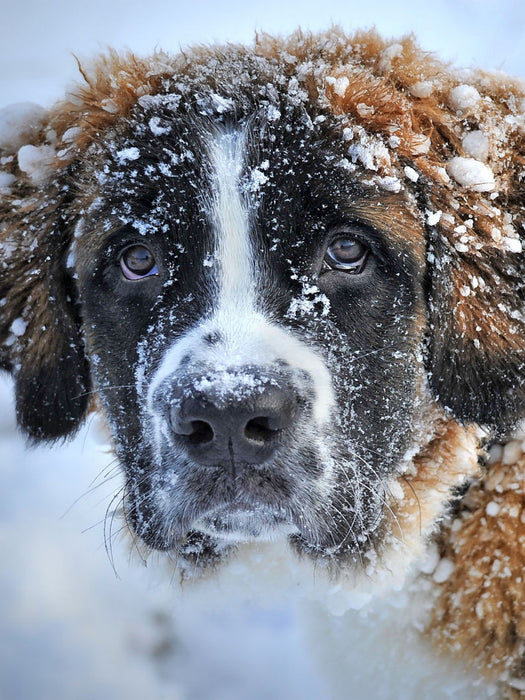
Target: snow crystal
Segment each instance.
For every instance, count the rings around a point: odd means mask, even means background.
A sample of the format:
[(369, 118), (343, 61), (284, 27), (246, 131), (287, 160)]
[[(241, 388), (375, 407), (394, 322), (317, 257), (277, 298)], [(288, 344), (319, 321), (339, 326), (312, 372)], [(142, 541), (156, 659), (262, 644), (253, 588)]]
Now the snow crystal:
[(230, 98), (226, 98), (220, 95), (214, 93), (210, 96), (215, 110), (220, 114), (234, 110), (234, 101)]
[(168, 134), (171, 130), (171, 126), (169, 125), (162, 126), (162, 121), (159, 117), (155, 116), (149, 120), (149, 127), (154, 136), (160, 136)]
[(373, 115), (375, 112), (375, 108), (373, 105), (369, 105), (365, 103), (359, 103), (357, 106), (357, 111), (359, 115), (363, 118), (366, 118)]
[(266, 112), (267, 117), (268, 121), (273, 122), (277, 121), (281, 118), (281, 113), (279, 109), (273, 105), (268, 105)]
[(486, 514), (492, 517), (496, 517), (499, 513), (500, 512), (500, 508), (499, 504), (494, 501), (490, 501), (486, 506), (485, 510)]
[(459, 184), (479, 192), (492, 191), (495, 186), (494, 175), (491, 169), (483, 163), (475, 159), (462, 157), (457, 156), (451, 159), (446, 166), (448, 174)]
[(518, 461), (522, 454), (522, 448), (520, 440), (512, 440), (506, 444), (503, 449), (502, 459), (502, 463), (508, 465), (514, 464)]
[(438, 548), (435, 543), (431, 543), (428, 548), (426, 554), (422, 560), (418, 563), (418, 567), (421, 572), (425, 574), (429, 575), (433, 574), (441, 560)]
[(121, 150), (116, 153), (116, 158), (119, 164), (123, 164), (128, 161), (132, 161), (137, 160), (140, 156), (140, 150), (136, 147), (128, 147), (130, 148), (125, 148)]
[(330, 310), (330, 301), (326, 295), (314, 284), (310, 284), (307, 278), (301, 277), (302, 289), (302, 296), (293, 298), (287, 312), (287, 317), (296, 318), (302, 315), (313, 314), (318, 306), (322, 306), (321, 315), (326, 317)]
[(487, 460), (488, 464), (494, 464), (500, 462), (502, 457), (503, 451), (503, 445), (496, 443), (489, 448), (488, 453), (488, 458)]
[(462, 140), (462, 144), (463, 148), (468, 155), (479, 161), (486, 161), (489, 153), (489, 139), (481, 130), (477, 130), (465, 134)]
[(431, 145), (431, 141), (429, 137), (422, 136), (414, 139), (411, 145), (411, 151), (412, 155), (421, 155), (426, 154), (430, 151)]
[(115, 100), (108, 98), (101, 101), (101, 106), (103, 110), (108, 112), (109, 113), (115, 114), (119, 112), (119, 107)]
[(231, 400), (232, 397), (241, 398), (247, 395), (251, 395), (256, 391), (263, 393), (270, 384), (275, 384), (275, 380), (270, 377), (262, 375), (255, 376), (251, 373), (231, 370), (223, 370), (212, 376), (203, 376), (195, 381), (192, 388), (189, 393), (190, 397), (194, 392), (213, 394), (217, 400)]
[(477, 105), (481, 98), (481, 97), (478, 91), (474, 86), (463, 84), (453, 88), (449, 94), (448, 101), (450, 107), (457, 111), (464, 111), (472, 109)]
[(325, 79), (328, 84), (333, 86), (334, 93), (342, 97), (345, 95), (350, 83), (348, 77), (344, 76), (336, 79), (335, 77), (329, 76)]
[(518, 238), (514, 237), (505, 237), (501, 239), (502, 245), (504, 249), (510, 252), (516, 253), (520, 253), (524, 250), (521, 242)]
[(249, 191), (253, 192), (257, 192), (261, 186), (268, 182), (269, 177), (262, 171), (268, 169), (269, 165), (269, 161), (263, 161), (257, 169), (257, 167), (252, 170), (251, 174), (249, 187)]
[(415, 97), (420, 99), (429, 97), (433, 94), (434, 86), (431, 81), (419, 81), (414, 84), (409, 88), (411, 95)]
[(380, 140), (371, 136), (362, 130), (359, 133), (359, 142), (351, 145), (347, 151), (353, 163), (360, 162), (366, 169), (377, 171), (381, 166), (390, 165), (390, 155), (384, 143)]
[(450, 178), (444, 167), (435, 167), (434, 170), (438, 178), (442, 183), (446, 184), (450, 182)]
[(23, 102), (10, 105), (0, 110), (0, 150), (12, 154), (16, 153), (21, 147), (30, 142), (35, 138), (41, 128), (46, 112), (41, 106), (30, 102)]
[(11, 325), (10, 330), (14, 335), (18, 337), (23, 336), (27, 328), (27, 323), (21, 318), (16, 318)]
[(10, 189), (9, 189), (11, 185), (15, 182), (16, 178), (11, 174), (4, 171), (0, 171), (0, 192), (4, 192), (9, 193)]
[(491, 230), (491, 236), (494, 241), (498, 243), (500, 243), (502, 240), (501, 230), (497, 227), (493, 227)]
[(416, 183), (419, 178), (419, 175), (414, 169), (409, 166), (405, 166), (404, 171), (407, 178)]
[(432, 212), (428, 211), (426, 212), (427, 218), (427, 224), (430, 226), (434, 226), (438, 224), (442, 216), (442, 211), (440, 210), (436, 212)]
[(73, 143), (82, 132), (82, 129), (79, 127), (73, 127), (66, 130), (62, 136), (62, 141), (65, 143)]
[(37, 185), (43, 184), (52, 172), (52, 165), (56, 154), (54, 148), (49, 145), (36, 146), (30, 145), (25, 145), (20, 148), (17, 154), (19, 169), (28, 174), (32, 182)]
[(392, 60), (398, 56), (402, 55), (403, 51), (403, 46), (398, 43), (394, 43), (384, 49), (380, 55), (379, 71), (385, 71), (391, 69)]
[(401, 189), (401, 183), (399, 179), (395, 177), (391, 176), (386, 176), (384, 177), (375, 177), (374, 182), (384, 189), (393, 192), (398, 193)]
[(401, 139), (397, 136), (393, 135), (388, 137), (388, 144), (390, 148), (394, 149), (398, 148), (401, 144)]
[(142, 107), (148, 109), (157, 109), (160, 107), (167, 107), (170, 111), (175, 112), (180, 104), (181, 99), (181, 95), (177, 94), (172, 94), (162, 95), (164, 94), (152, 95), (146, 94), (138, 98), (138, 104)]
[(450, 559), (442, 558), (439, 562), (433, 574), (433, 580), (437, 583), (443, 583), (449, 579), (453, 572), (455, 567), (454, 563)]

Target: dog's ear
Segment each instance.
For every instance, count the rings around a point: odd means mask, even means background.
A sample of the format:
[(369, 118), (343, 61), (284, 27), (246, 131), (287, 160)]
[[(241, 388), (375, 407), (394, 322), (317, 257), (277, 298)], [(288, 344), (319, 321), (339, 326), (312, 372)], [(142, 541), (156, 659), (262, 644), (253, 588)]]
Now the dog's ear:
[[(430, 385), (438, 400), (460, 421), (478, 423), (504, 432), (525, 416), (525, 255), (522, 251), (523, 209), (525, 189), (517, 176), (509, 191), (501, 194), (496, 201), (464, 192), (455, 197), (444, 187), (426, 216), (429, 234), (428, 261), (428, 305), (429, 329), (427, 361)], [(450, 209), (450, 202), (442, 201), (447, 190), (458, 209)], [(441, 220), (435, 225), (428, 225), (439, 215)], [(516, 169), (517, 164), (508, 163), (508, 169)]]
[(93, 62), (88, 69), (78, 65), (85, 83), (47, 113), (36, 105), (25, 104), (8, 108), (0, 113), (0, 367), (13, 373), (16, 385), (16, 402), (19, 424), (33, 439), (53, 439), (70, 434), (79, 426), (90, 405), (90, 372), (84, 349), (74, 276), (68, 272), (68, 259), (79, 215), (75, 188), (78, 183), (78, 169), (86, 151), (108, 128), (127, 115), (142, 94), (156, 94), (162, 87), (167, 76), (171, 75), (167, 57), (158, 52), (152, 60), (142, 60), (129, 53), (121, 55), (112, 51)]
[(525, 121), (520, 109), (524, 103), (523, 87), (515, 81), (479, 74), (473, 76), (472, 85), (458, 85), (452, 81), (443, 90), (440, 104), (432, 107), (432, 116), (423, 115), (426, 107), (421, 105), (419, 119), (431, 126), (428, 155), (411, 161), (419, 173), (418, 194), (427, 232), (427, 286), (429, 330), (427, 364), (430, 385), (439, 402), (461, 422), (474, 422), (504, 433), (525, 417), (525, 166)]
[(70, 220), (68, 168), (55, 153), (56, 133), (50, 128), (47, 115), (34, 105), (21, 105), (4, 109), (0, 116), (0, 153), (2, 165), (0, 182), (0, 368), (10, 371), (15, 379), (17, 416), (20, 425), (32, 439), (54, 439), (73, 433), (84, 417), (90, 400), (90, 383), (88, 365), (84, 352), (74, 283), (66, 268), (67, 258), (73, 234), (74, 221)]
[(461, 422), (474, 422), (500, 432), (509, 431), (525, 414), (525, 180), (525, 122), (520, 110), (524, 98), (522, 85), (512, 80), (478, 74), (471, 85), (451, 84), (445, 90), (440, 109), (434, 112), (430, 151), (424, 163), (419, 158), (419, 197), (424, 213), (428, 244), (428, 309), (429, 329), (427, 361), (430, 385), (439, 402)]

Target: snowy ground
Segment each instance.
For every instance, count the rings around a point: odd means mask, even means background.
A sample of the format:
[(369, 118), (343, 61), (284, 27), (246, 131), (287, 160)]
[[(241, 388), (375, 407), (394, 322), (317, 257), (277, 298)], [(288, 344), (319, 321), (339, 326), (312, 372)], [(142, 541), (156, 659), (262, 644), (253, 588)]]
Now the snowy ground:
[[(3, 377), (0, 381), (0, 598), (0, 700), (139, 700), (254, 700), (271, 697), (275, 700), (323, 700), (332, 697), (299, 622), (301, 604), (277, 598), (262, 605), (241, 602), (230, 612), (207, 592), (181, 599), (158, 567), (129, 563), (126, 545), (115, 543), (116, 577), (104, 548), (103, 519), (112, 494), (119, 486), (112, 459), (100, 445), (95, 427), (89, 424), (72, 443), (61, 447), (28, 449), (14, 425), (10, 383)], [(65, 0), (0, 0), (2, 39), (0, 43), (0, 106), (26, 99), (49, 105), (76, 74), (72, 51), (85, 58), (108, 45), (131, 48), (143, 54), (157, 46), (173, 51), (187, 43), (215, 40), (249, 41), (255, 29), (286, 33), (300, 24), (307, 29), (323, 29), (333, 21), (350, 30), (375, 24), (384, 34), (395, 35), (413, 30), (423, 46), (462, 65), (475, 65), (525, 75), (525, 5), (518, 0), (437, 0), (423, 9), (421, 1), (366, 3), (350, 0), (248, 3), (237, 0), (196, 0), (190, 5), (180, 0), (91, 0), (88, 4)], [(338, 691), (336, 700), (360, 700), (360, 693)], [(334, 631), (340, 629), (340, 618), (333, 618)]]

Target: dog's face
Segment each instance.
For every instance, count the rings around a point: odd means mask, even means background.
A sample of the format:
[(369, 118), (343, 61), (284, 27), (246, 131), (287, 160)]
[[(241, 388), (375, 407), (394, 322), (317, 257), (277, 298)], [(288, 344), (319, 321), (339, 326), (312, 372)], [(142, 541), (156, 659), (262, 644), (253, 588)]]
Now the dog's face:
[[(125, 512), (132, 529), (151, 547), (198, 555), (205, 564), (234, 541), (287, 536), (299, 550), (330, 559), (357, 561), (386, 541), (392, 508), (391, 489), (431, 429), (429, 383), (440, 404), (460, 421), (511, 422), (521, 410), (522, 396), (508, 391), (522, 368), (522, 348), (512, 340), (501, 353), (482, 337), (483, 314), (450, 313), (465, 271), (450, 254), (462, 251), (435, 226), (440, 217), (430, 207), (437, 186), (421, 168), (421, 180), (405, 156), (393, 171), (386, 139), (363, 131), (362, 122), (373, 115), (360, 102), (361, 122), (337, 105), (342, 84), (335, 84), (332, 99), (312, 100), (312, 91), (301, 90), (270, 61), (234, 52), (205, 61), (131, 101), (124, 116), (115, 115), (71, 160), (66, 177), (45, 200), (48, 209), (64, 190), (60, 210), (63, 232), (50, 231), (44, 246), (56, 250), (53, 275), (60, 277), (61, 291), (50, 296), (71, 306), (55, 348), (61, 362), (52, 362), (42, 340), (37, 351), (39, 365), (3, 360), (18, 373), (20, 421), (37, 438), (53, 434), (52, 423), (25, 405), (33, 388), (42, 392), (40, 412), (52, 402), (60, 414), (58, 434), (76, 425), (84, 413), (90, 381), (99, 395), (126, 478)], [(491, 250), (489, 260), (478, 261), (477, 285), (485, 285), (486, 271), (505, 267), (507, 278), (519, 276), (517, 263)], [(4, 345), (24, 354), (19, 332)], [(483, 405), (488, 391), (498, 393), (492, 406)], [(517, 314), (503, 321), (506, 329), (517, 325)], [(68, 381), (67, 400), (61, 398), (62, 376)], [(410, 169), (403, 181), (395, 177), (400, 167)], [(5, 282), (12, 303), (16, 282)], [(14, 310), (6, 327), (13, 332)], [(42, 216), (42, 204), (32, 214)]]
[(343, 552), (361, 550), (381, 525), (386, 481), (411, 443), (413, 416), (423, 374), (420, 362), (424, 322), (423, 290), (424, 246), (421, 226), (402, 197), (379, 197), (374, 189), (361, 184), (350, 169), (336, 119), (328, 115), (315, 127), (312, 114), (287, 102), (254, 104), (244, 113), (233, 104), (217, 112), (212, 95), (204, 96), (209, 102), (205, 116), (191, 108), (173, 115), (154, 109), (138, 105), (125, 131), (94, 147), (91, 160), (80, 176), (94, 203), (80, 222), (74, 250), (87, 347), (96, 380), (128, 478), (128, 513), (138, 533), (154, 547), (174, 548), (193, 530), (231, 539), (289, 534), (307, 550)]

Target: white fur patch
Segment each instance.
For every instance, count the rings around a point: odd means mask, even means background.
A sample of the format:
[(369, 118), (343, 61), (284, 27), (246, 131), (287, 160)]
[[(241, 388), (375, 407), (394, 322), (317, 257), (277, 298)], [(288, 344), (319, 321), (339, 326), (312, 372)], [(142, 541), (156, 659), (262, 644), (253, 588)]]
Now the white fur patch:
[(254, 257), (250, 239), (250, 213), (244, 203), (240, 192), (239, 183), (243, 162), (243, 154), (245, 147), (245, 136), (243, 132), (235, 131), (223, 131), (211, 143), (209, 148), (215, 189), (210, 215), (216, 238), (216, 258), (220, 269), (219, 290), (219, 308), (225, 317), (225, 311), (235, 319), (240, 307), (251, 311), (254, 307), (255, 290), (253, 276)]

